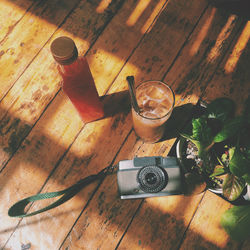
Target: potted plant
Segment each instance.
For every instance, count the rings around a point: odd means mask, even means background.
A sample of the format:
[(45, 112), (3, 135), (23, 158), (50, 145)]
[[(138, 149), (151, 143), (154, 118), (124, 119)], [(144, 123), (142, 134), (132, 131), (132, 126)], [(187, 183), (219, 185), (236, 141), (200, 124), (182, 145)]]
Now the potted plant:
[[(235, 104), (231, 99), (225, 98), (219, 98), (208, 104), (202, 115), (192, 120), (191, 126), (181, 133), (182, 138), (178, 144), (177, 149), (177, 155), (188, 172), (198, 174), (204, 181), (210, 190), (221, 193), (224, 198), (231, 202), (237, 201), (242, 198), (247, 191), (249, 192), (250, 178), (250, 96), (245, 103), (244, 109), (240, 115), (235, 116)], [(239, 229), (235, 230), (236, 226), (241, 222), (241, 229), (248, 228), (247, 235), (250, 235), (250, 205), (240, 207), (238, 206), (226, 212), (222, 219), (222, 225), (231, 236), (233, 238), (241, 240), (244, 235)], [(239, 220), (236, 224), (233, 222), (237, 216), (242, 216), (243, 220)]]

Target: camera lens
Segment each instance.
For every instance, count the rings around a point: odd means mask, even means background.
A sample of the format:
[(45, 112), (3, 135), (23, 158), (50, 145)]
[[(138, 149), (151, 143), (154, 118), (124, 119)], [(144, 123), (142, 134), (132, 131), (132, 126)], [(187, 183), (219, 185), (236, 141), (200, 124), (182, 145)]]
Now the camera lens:
[(153, 173), (148, 173), (147, 175), (146, 173), (145, 180), (149, 185), (152, 185), (156, 183), (157, 181), (157, 176)]
[(166, 171), (162, 168), (157, 166), (146, 166), (142, 168), (141, 168), (138, 173), (137, 176), (137, 181), (139, 184), (141, 190), (147, 193), (155, 193), (159, 192), (164, 188), (165, 188), (167, 184), (168, 178)]

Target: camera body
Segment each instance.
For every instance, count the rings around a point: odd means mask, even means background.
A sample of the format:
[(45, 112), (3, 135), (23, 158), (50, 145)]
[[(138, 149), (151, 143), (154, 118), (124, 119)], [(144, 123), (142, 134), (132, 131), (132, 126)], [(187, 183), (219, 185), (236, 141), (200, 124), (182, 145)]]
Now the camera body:
[(118, 188), (121, 199), (143, 198), (150, 197), (163, 196), (172, 195), (183, 194), (183, 176), (182, 171), (175, 157), (164, 157), (159, 156), (155, 157), (143, 157), (135, 158), (132, 160), (124, 160), (119, 162), (117, 177)]

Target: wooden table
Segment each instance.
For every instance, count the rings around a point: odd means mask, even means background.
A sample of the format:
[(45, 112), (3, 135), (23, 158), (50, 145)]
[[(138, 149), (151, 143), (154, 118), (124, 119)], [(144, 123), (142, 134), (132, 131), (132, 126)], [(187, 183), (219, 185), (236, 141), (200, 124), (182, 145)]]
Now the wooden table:
[[(199, 98), (209, 102), (217, 97), (226, 96), (236, 101), (239, 109), (250, 92), (250, 22), (242, 16), (237, 16), (224, 9), (212, 6), (205, 0), (188, 1), (184, 0), (129, 0), (125, 1), (97, 0), (89, 1), (85, 0), (0, 0), (0, 162), (0, 249), (11, 249), (169, 249), (250, 249), (250, 240), (240, 244), (230, 239), (220, 226), (220, 215), (232, 205), (209, 191), (193, 196), (182, 195), (165, 197), (130, 200), (121, 200), (118, 194), (115, 174), (107, 176), (101, 184), (96, 182), (90, 185), (62, 206), (36, 216), (22, 219), (8, 217), (7, 213), (10, 206), (18, 200), (37, 193), (60, 190), (70, 186), (82, 178), (99, 171), (109, 164), (115, 164), (124, 159), (131, 159), (136, 156), (167, 156), (177, 137), (172, 130), (166, 130), (167, 137), (161, 142), (154, 144), (145, 144), (137, 138), (133, 130), (127, 95), (126, 75), (134, 75), (136, 83), (152, 79), (163, 80), (171, 85), (176, 95), (176, 110), (196, 104)], [(61, 89), (61, 80), (50, 52), (50, 45), (53, 39), (64, 34), (74, 39), (81, 55), (86, 55), (90, 65), (98, 91), (104, 101), (107, 112), (106, 118), (85, 125)], [(189, 117), (186, 111), (181, 113), (176, 128)], [(33, 204), (30, 210), (38, 208), (45, 203)]]

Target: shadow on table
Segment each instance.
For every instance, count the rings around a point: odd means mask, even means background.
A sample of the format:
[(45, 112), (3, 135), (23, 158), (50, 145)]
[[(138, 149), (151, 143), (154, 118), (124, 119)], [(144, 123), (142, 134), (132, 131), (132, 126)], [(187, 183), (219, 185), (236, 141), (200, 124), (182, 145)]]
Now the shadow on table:
[(228, 11), (230, 13), (235, 14), (244, 18), (248, 18), (246, 19), (250, 20), (250, 1), (248, 0), (206, 0), (210, 3), (216, 7), (220, 9), (224, 9)]
[(126, 113), (126, 114), (130, 112), (131, 104), (130, 106), (130, 101), (129, 92), (127, 91), (123, 91), (115, 93), (106, 95), (101, 97), (104, 107), (105, 118), (114, 116), (118, 114), (119, 113)]
[[(85, 195), (79, 193), (78, 198), (83, 201), (84, 207), (81, 214), (81, 218), (88, 218), (89, 223), (93, 222), (95, 224), (95, 218), (102, 220), (107, 220), (102, 226), (112, 225), (116, 227), (120, 223), (120, 217), (126, 215), (128, 208), (133, 210), (128, 218), (130, 218), (129, 227), (134, 219), (134, 214), (139, 214), (132, 228), (143, 230), (140, 225), (141, 221), (145, 222), (148, 234), (137, 235), (125, 230), (125, 235), (133, 241), (140, 239), (141, 242), (148, 242), (148, 244), (152, 241), (162, 240), (161, 245), (168, 244), (172, 234), (177, 233), (178, 235), (171, 244), (176, 247), (180, 244), (180, 240), (185, 236), (186, 225), (175, 213), (185, 212), (191, 201), (187, 198), (180, 203), (176, 201), (176, 208), (174, 213), (166, 213), (162, 211), (155, 206), (148, 205), (145, 210), (143, 208), (144, 200), (135, 201), (131, 200), (124, 201), (119, 199), (115, 186), (116, 180), (112, 176), (112, 182), (107, 180), (106, 185), (100, 187), (95, 195), (97, 197), (91, 201), (94, 202), (94, 209), (86, 209), (85, 203), (89, 205)], [(56, 148), (67, 158), (66, 163), (68, 167), (67, 175), (71, 170), (71, 182), (75, 179), (79, 180), (79, 174), (87, 175), (79, 168), (91, 164), (91, 168), (96, 165), (93, 162), (93, 158), (89, 159), (75, 155), (71, 151), (67, 157), (64, 154), (65, 148), (57, 144), (54, 140), (40, 133), (36, 135), (36, 141), (34, 141), (37, 145), (34, 150), (32, 145), (27, 144), (26, 138), (19, 150), (24, 150), (30, 147), (29, 154), (39, 150), (37, 146), (42, 147), (41, 143), (52, 146), (49, 148)], [(106, 116), (119, 115), (120, 112), (125, 113), (130, 111), (129, 96), (127, 90), (102, 97), (104, 103)], [(175, 108), (171, 119), (168, 125), (176, 128), (175, 124), (183, 119), (183, 116), (187, 117), (187, 111), (191, 112), (195, 106), (187, 104)], [(42, 221), (51, 220), (51, 215), (44, 214), (37, 220), (35, 216), (27, 222), (23, 223), (18, 226), (18, 230), (28, 226), (36, 225), (40, 225)], [(207, 246), (212, 247), (216, 246), (208, 240), (204, 239), (200, 234), (191, 231), (193, 236)], [(64, 210), (63, 212), (55, 213), (53, 217), (63, 217), (65, 220), (73, 211)], [(54, 173), (51, 177), (56, 182), (61, 183), (64, 178), (62, 173), (58, 175)], [(16, 226), (10, 227), (0, 231), (0, 234), (10, 233), (16, 229)], [(128, 144), (128, 153), (132, 150), (133, 145)], [(12, 165), (9, 174), (13, 174), (15, 170)], [(99, 138), (101, 142), (106, 136), (105, 130), (103, 133), (104, 138)], [(159, 230), (162, 225), (167, 231)], [(172, 232), (167, 225), (173, 225)], [(155, 235), (149, 242), (149, 236)], [(143, 209), (142, 214), (137, 212)], [(85, 227), (79, 230), (88, 230)], [(48, 169), (42, 169), (45, 171), (52, 171)], [(56, 166), (61, 163), (60, 159)], [(106, 201), (103, 194), (105, 191)], [(77, 223), (80, 227), (83, 224)], [(123, 223), (128, 223), (125, 219)], [(85, 233), (81, 231), (83, 237)], [(123, 157), (127, 157), (126, 153)], [(7, 177), (4, 181), (8, 181)], [(104, 187), (106, 190), (102, 191)], [(169, 235), (167, 238), (165, 234)], [(31, 144), (34, 142), (30, 141)]]
[[(110, 214), (98, 214), (108, 203), (103, 202), (102, 206), (87, 212), (83, 211), (82, 217), (88, 220), (88, 226), (82, 224), (81, 233), (76, 240), (76, 235), (72, 235), (70, 236), (73, 243), (71, 246), (71, 241), (64, 242), (60, 247), (60, 249), (69, 249), (75, 246), (73, 242), (84, 241), (86, 231), (96, 223), (92, 218), (107, 217), (106, 221), (103, 226), (104, 227), (115, 226), (120, 220), (121, 212), (120, 212), (132, 207), (136, 210), (137, 216), (133, 217), (131, 221), (124, 221), (131, 227), (131, 231), (119, 232), (119, 228), (113, 232), (115, 235), (121, 238), (115, 249), (119, 249), (127, 246), (126, 239), (129, 238), (129, 244), (137, 245), (142, 248), (149, 246), (157, 246), (162, 247), (159, 249), (179, 249), (180, 246), (188, 247), (194, 249), (216, 249), (219, 247), (211, 240), (207, 239), (199, 233), (194, 231), (190, 227), (187, 231), (187, 226), (183, 219), (180, 219), (180, 214), (182, 214), (182, 210), (191, 202), (191, 198), (185, 197), (183, 198), (182, 203), (187, 203), (177, 206), (174, 212), (164, 212), (157, 208), (158, 207), (148, 205), (145, 199), (143, 200), (118, 200), (119, 198), (113, 193), (105, 195), (107, 196), (114, 195), (113, 199), (109, 200), (114, 202), (109, 209)], [(51, 216), (45, 213), (43, 217), (36, 218), (32, 218), (24, 224), (19, 224), (19, 229), (25, 228), (34, 225), (38, 225), (46, 221), (51, 221)], [(67, 218), (67, 215), (73, 212), (73, 210), (65, 211), (54, 214), (54, 219), (61, 217)], [(228, 242), (228, 247), (236, 250), (237, 242)], [(0, 233), (12, 232), (14, 228), (7, 228)], [(26, 242), (25, 244), (32, 247), (32, 243)], [(102, 193), (99, 193), (99, 196), (103, 197)], [(164, 199), (167, 203), (167, 197), (161, 199)], [(109, 240), (104, 238), (102, 240), (104, 241)], [(89, 239), (90, 244), (93, 239)], [(12, 248), (2, 248), (7, 250)], [(79, 209), (75, 209), (76, 213)], [(22, 244), (20, 241), (20, 249)], [(0, 250), (2, 247), (0, 243)]]

